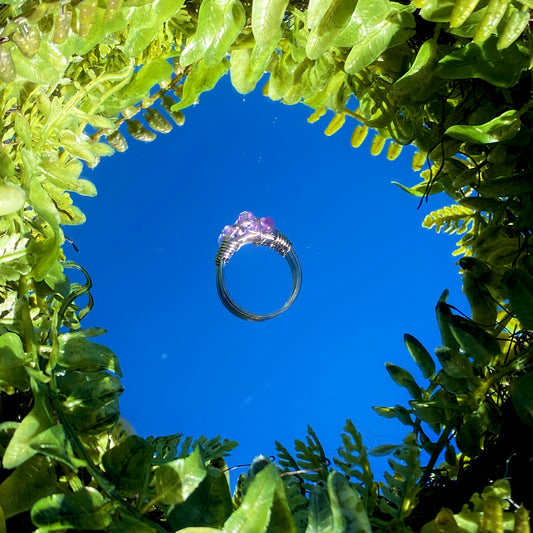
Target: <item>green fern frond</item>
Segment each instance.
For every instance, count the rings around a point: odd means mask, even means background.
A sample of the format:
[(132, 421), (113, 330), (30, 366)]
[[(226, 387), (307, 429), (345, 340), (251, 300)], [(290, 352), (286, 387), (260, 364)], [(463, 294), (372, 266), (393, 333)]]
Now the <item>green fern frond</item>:
[(388, 460), (389, 465), (392, 469), (393, 473), (385, 472), (384, 476), (387, 484), (382, 485), (382, 491), (383, 497), (380, 501), (380, 509), (392, 517), (401, 521), (407, 517), (415, 507), (417, 503), (416, 495), (422, 488), (417, 484), (421, 476), (420, 457), (419, 459), (420, 452), (414, 433), (410, 433), (404, 440), (403, 444), (396, 447), (393, 454), (399, 461), (392, 459)]
[(149, 436), (146, 440), (152, 445), (154, 452), (152, 463), (154, 465), (161, 465), (172, 461), (177, 458), (183, 458), (188, 456), (197, 446), (201, 452), (203, 461), (206, 462), (229, 455), (229, 452), (237, 446), (237, 442), (226, 439), (222, 440), (220, 436), (209, 439), (204, 436), (194, 439), (190, 437), (183, 438), (183, 433), (178, 433), (173, 435), (158, 437)]
[(449, 234), (457, 233), (459, 235), (467, 232), (474, 219), (475, 211), (466, 207), (460, 206), (455, 204), (451, 206), (446, 206), (427, 215), (423, 221), (422, 226), (428, 229), (434, 228), (438, 234), (441, 230)]
[(300, 468), (297, 462), (286, 448), (279, 442), (275, 440), (275, 445), (277, 453), (278, 460), (282, 468), (286, 470), (283, 471), (291, 470), (295, 471), (300, 469)]
[(348, 419), (341, 435), (343, 446), (339, 448), (338, 453), (340, 457), (333, 459), (336, 466), (340, 468), (348, 478), (354, 478), (358, 480), (354, 485), (362, 498), (368, 515), (372, 514), (377, 504), (377, 484), (374, 483), (368, 456), (367, 449), (363, 444), (362, 436), (356, 429), (352, 421)]
[(310, 471), (308, 475), (310, 480), (315, 483), (322, 481), (326, 481), (328, 477), (328, 469), (329, 461), (325, 454), (322, 446), (316, 434), (310, 425), (307, 430), (306, 442), (295, 439), (295, 445), (296, 455), (300, 468)]
[(307, 431), (306, 442), (295, 439), (296, 460), (283, 445), (276, 441), (276, 448), (278, 455), (278, 459), (281, 466), (287, 474), (293, 472), (307, 482), (304, 484), (305, 490), (311, 490), (313, 485), (320, 482), (324, 483), (327, 482), (329, 461), (326, 457), (323, 448), (311, 426), (308, 426)]

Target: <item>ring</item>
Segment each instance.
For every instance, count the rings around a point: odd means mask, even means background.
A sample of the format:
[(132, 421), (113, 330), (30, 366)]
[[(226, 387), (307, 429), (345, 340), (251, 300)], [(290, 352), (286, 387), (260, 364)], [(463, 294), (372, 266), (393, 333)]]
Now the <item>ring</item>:
[[(302, 274), (300, 262), (292, 247), (292, 243), (274, 227), (274, 221), (269, 217), (257, 218), (252, 212), (244, 211), (239, 216), (234, 225), (226, 225), (219, 236), (219, 248), (215, 260), (217, 269), (216, 276), (217, 292), (224, 306), (233, 314), (242, 319), (252, 321), (263, 321), (271, 319), (286, 311), (294, 302), (300, 291), (302, 279)], [(225, 266), (232, 256), (236, 252), (243, 246), (249, 244), (268, 246), (287, 260), (292, 274), (292, 290), (289, 298), (283, 306), (276, 311), (266, 314), (255, 314), (245, 310), (234, 302), (226, 287), (224, 274)]]

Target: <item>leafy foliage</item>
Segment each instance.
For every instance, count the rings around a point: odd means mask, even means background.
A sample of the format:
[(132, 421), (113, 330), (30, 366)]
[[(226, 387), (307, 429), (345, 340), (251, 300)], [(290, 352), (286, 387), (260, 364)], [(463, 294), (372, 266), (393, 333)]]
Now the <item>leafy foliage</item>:
[[(509, 512), (509, 501), (531, 502), (531, 451), (526, 447), (533, 423), (531, 347), (533, 276), (529, 238), (533, 229), (531, 166), (531, 89), (530, 4), (522, 0), (415, 0), (411, 3), (386, 0), (253, 0), (106, 0), (56, 1), (12, 0), (0, 6), (0, 331), (1, 454), (0, 529), (30, 530), (32, 524), (41, 532), (58, 530), (159, 531), (192, 529), (229, 532), (413, 531), (530, 531), (525, 507)], [(455, 204), (429, 214), (422, 225), (462, 236), (457, 248), (465, 292), (472, 307), (472, 320), (453, 312), (444, 292), (435, 309), (443, 343), (432, 356), (413, 336), (404, 340), (425, 381), (423, 385), (400, 365), (386, 364), (391, 378), (412, 396), (408, 406), (378, 407), (376, 412), (410, 427), (404, 443), (379, 447), (374, 454), (392, 454), (384, 481), (375, 482), (362, 438), (350, 420), (346, 423), (334, 470), (313, 430), (295, 444), (295, 456), (276, 442), (280, 467), (259, 456), (231, 495), (225, 458), (237, 443), (226, 439), (175, 435), (145, 439), (125, 433), (120, 424), (119, 398), (122, 391), (118, 358), (107, 348), (90, 340), (104, 330), (82, 328), (81, 322), (92, 306), (90, 277), (81, 266), (65, 261), (63, 225), (84, 223), (85, 216), (72, 202), (71, 193), (95, 196), (95, 185), (81, 177), (84, 166), (94, 167), (102, 157), (128, 148), (127, 136), (146, 143), (184, 123), (183, 112), (228, 73), (237, 92), (250, 93), (265, 75), (264, 95), (287, 104), (303, 103), (312, 109), (311, 123), (328, 114), (327, 136), (356, 120), (351, 145), (358, 148), (372, 129), (371, 155), (385, 152), (392, 161), (408, 143), (418, 148), (411, 164), (423, 180), (413, 187), (396, 184), (419, 199), (444, 191)], [(81, 270), (86, 282), (72, 284), (65, 270)], [(489, 479), (511, 478), (485, 487)], [(475, 491), (470, 507), (459, 508)], [(420, 451), (430, 458), (422, 467)]]

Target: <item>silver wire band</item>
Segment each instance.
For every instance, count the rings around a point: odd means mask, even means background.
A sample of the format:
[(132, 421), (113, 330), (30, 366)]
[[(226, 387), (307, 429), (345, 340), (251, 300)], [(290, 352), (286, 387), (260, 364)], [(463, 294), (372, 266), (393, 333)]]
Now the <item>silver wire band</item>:
[[(276, 229), (270, 233), (248, 232), (240, 238), (225, 237), (220, 246), (215, 261), (217, 270), (216, 275), (217, 292), (224, 306), (234, 315), (245, 320), (258, 322), (274, 318), (288, 309), (296, 299), (300, 291), (302, 280), (301, 266), (298, 258), (292, 248), (292, 243)], [(237, 305), (230, 295), (226, 286), (224, 272), (226, 264), (237, 250), (247, 244), (262, 245), (267, 246), (277, 252), (287, 260), (292, 274), (292, 289), (289, 298), (283, 306), (274, 312), (263, 314), (252, 313)], [(250, 242), (250, 236), (258, 238), (255, 242)]]

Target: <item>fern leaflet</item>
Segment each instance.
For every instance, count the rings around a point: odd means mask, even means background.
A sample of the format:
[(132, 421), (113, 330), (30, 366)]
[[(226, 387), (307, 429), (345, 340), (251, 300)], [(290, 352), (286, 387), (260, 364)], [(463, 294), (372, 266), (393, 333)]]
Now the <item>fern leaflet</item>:
[(447, 206), (432, 212), (425, 217), (422, 226), (429, 229), (435, 227), (437, 233), (443, 232), (450, 234), (456, 233), (459, 235), (467, 232), (474, 219), (475, 211), (466, 207), (457, 205)]
[(348, 419), (341, 435), (343, 446), (338, 449), (339, 458), (335, 457), (333, 460), (336, 466), (340, 468), (348, 478), (353, 477), (357, 479), (360, 483), (355, 483), (355, 488), (363, 499), (367, 514), (371, 515), (377, 504), (377, 484), (374, 483), (369, 461), (367, 450), (363, 443), (361, 434), (356, 429), (352, 421)]
[(408, 517), (417, 504), (416, 494), (422, 489), (418, 484), (421, 475), (421, 471), (419, 455), (419, 448), (416, 442), (416, 437), (414, 433), (410, 433), (404, 440), (403, 444), (396, 447), (393, 455), (402, 462), (397, 461), (393, 459), (388, 460), (389, 466), (393, 469), (393, 474), (385, 472), (384, 476), (387, 484), (382, 486), (383, 497), (380, 501), (380, 510), (388, 514), (395, 519), (402, 520)]

